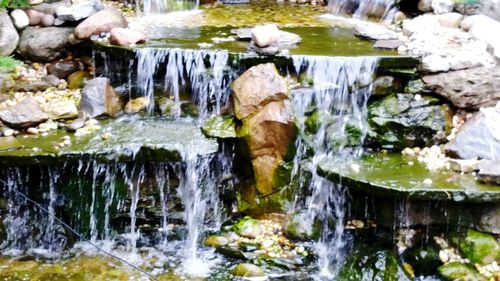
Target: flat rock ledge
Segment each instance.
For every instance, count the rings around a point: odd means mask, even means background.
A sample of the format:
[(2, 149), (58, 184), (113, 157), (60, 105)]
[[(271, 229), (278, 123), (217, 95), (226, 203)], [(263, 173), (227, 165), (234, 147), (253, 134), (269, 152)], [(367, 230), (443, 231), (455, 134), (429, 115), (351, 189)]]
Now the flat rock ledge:
[(452, 201), (457, 202), (500, 202), (500, 186), (490, 186), (478, 183), (472, 175), (467, 174), (461, 175), (451, 171), (430, 171), (416, 161), (413, 165), (408, 165), (408, 160), (403, 158), (400, 154), (372, 154), (353, 161), (336, 161), (332, 159), (325, 159), (318, 167), (318, 174), (334, 182), (341, 182), (350, 189), (380, 196), (404, 198), (419, 200)]
[[(101, 162), (126, 162), (134, 160), (176, 162), (195, 156), (202, 157), (216, 153), (218, 149), (217, 141), (205, 137), (198, 126), (188, 122), (139, 119), (141, 120), (114, 120), (102, 125), (102, 129), (90, 135), (76, 137), (61, 130), (50, 134), (45, 137), (40, 136), (14, 137), (0, 137), (0, 166), (18, 166), (54, 164), (58, 163), (95, 160)], [(73, 145), (57, 149), (53, 146), (65, 136), (69, 136)], [(106, 134), (106, 138), (101, 137)]]

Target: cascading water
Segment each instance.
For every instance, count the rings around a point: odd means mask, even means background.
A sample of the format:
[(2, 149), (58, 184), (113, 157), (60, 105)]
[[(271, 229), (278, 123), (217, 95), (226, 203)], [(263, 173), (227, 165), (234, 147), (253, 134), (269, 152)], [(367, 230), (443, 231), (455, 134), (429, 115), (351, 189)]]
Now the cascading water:
[(334, 1), (329, 1), (328, 8), (331, 13), (336, 14), (345, 14), (343, 13), (351, 14), (355, 18), (360, 18), (364, 19), (370, 17), (386, 20), (392, 20), (394, 13), (398, 10), (395, 8), (396, 2), (395, 0), (332, 0)]
[[(170, 111), (170, 115), (178, 117), (181, 113), (181, 96), (186, 87), (188, 87), (194, 102), (197, 106), (199, 118), (203, 120), (211, 114), (220, 114), (223, 107), (227, 105), (229, 99), (230, 89), (230, 82), (235, 74), (230, 72), (227, 66), (229, 57), (227, 51), (213, 51), (174, 49), (158, 49), (144, 48), (137, 51), (137, 58), (138, 62), (137, 67), (137, 85), (140, 85), (140, 93), (149, 100), (148, 111), (150, 113), (154, 112), (155, 100), (155, 87), (162, 88), (165, 95), (172, 103)], [(164, 73), (164, 77), (158, 77), (158, 73)]]
[[(301, 177), (299, 165), (307, 158), (306, 154), (309, 149), (313, 150), (314, 154), (306, 168), (312, 176), (311, 180), (307, 187), (302, 185), (308, 180), (299, 179), (302, 191), (310, 189), (310, 195), (303, 203), (308, 210), (310, 215), (322, 222), (322, 234), (320, 239), (315, 245), (316, 254), (318, 255), (319, 279), (331, 279), (335, 273), (335, 269), (343, 257), (343, 250), (345, 246), (344, 227), (344, 220), (346, 212), (347, 195), (340, 182), (335, 184), (326, 180), (318, 175), (316, 171), (318, 164), (327, 158), (337, 161), (348, 161), (348, 155), (359, 155), (362, 151), (358, 147), (362, 143), (367, 131), (367, 102), (372, 90), (372, 77), (378, 60), (373, 57), (339, 58), (307, 57), (294, 57), (294, 63), (297, 73), (305, 72), (307, 77), (313, 82), (312, 90), (301, 91), (293, 97), (293, 106), (299, 133), (296, 143), (297, 151), (294, 162), (293, 176)], [(350, 134), (354, 130), (358, 131), (357, 138), (353, 139)], [(315, 120), (312, 129), (309, 120)]]

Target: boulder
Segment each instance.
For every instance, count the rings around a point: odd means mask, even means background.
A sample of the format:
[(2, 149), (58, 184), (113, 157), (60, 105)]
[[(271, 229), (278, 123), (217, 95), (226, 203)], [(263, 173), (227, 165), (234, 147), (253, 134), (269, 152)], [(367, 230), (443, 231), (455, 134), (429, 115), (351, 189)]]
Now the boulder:
[(29, 25), (31, 26), (35, 26), (40, 24), (45, 13), (33, 9), (29, 9), (25, 11), (29, 19)]
[(486, 265), (496, 261), (500, 261), (500, 244), (494, 236), (490, 234), (483, 233), (470, 229), (469, 229), (464, 239), (460, 240), (458, 245), (461, 254), (472, 262), (477, 264)]
[(79, 62), (72, 60), (61, 60), (63, 61), (59, 61), (53, 62), (46, 67), (47, 72), (51, 74), (56, 76), (61, 79), (65, 79), (66, 78), (73, 73), (80, 70), (82, 66)]
[(132, 45), (143, 42), (146, 40), (145, 35), (138, 31), (126, 28), (116, 27), (118, 28), (114, 28), (110, 31), (110, 35), (109, 42), (112, 44), (123, 46)]
[(39, 105), (34, 98), (27, 98), (21, 102), (4, 110), (0, 111), (0, 120), (5, 124), (10, 127), (18, 129), (23, 129), (31, 127), (35, 127), (39, 124), (44, 122), (48, 120), (49, 116), (41, 109)]
[(107, 78), (95, 78), (90, 80), (86, 81), (85, 86), (82, 92), (82, 97), (80, 103), (80, 110), (86, 112), (87, 116), (90, 118), (105, 116), (109, 116), (113, 117), (118, 115), (122, 110), (122, 104), (119, 95), (114, 91)]
[(500, 88), (500, 67), (492, 68), (480, 67), (469, 69), (461, 70), (444, 73), (425, 76), (422, 78), (428, 88), (451, 101), (456, 107), (472, 110), (477, 110), (482, 107), (494, 106), (500, 99), (500, 91), (497, 90)]
[(470, 265), (459, 262), (450, 262), (446, 264), (439, 267), (438, 269), (440, 276), (447, 280), (456, 280), (473, 281), (471, 280), (478, 281), (487, 281), (487, 279), (476, 271), (474, 267)]
[(500, 159), (495, 159), (497, 160), (481, 160), (479, 163), (478, 167), (479, 171), (477, 175), (479, 181), (483, 183), (491, 185), (500, 186)]
[(241, 263), (243, 264), (238, 264), (236, 267), (231, 270), (231, 273), (236, 276), (245, 277), (262, 277), (266, 276), (265, 272), (258, 266), (253, 264), (247, 263)]
[(375, 24), (360, 24), (355, 26), (355, 35), (372, 40), (393, 40), (398, 39), (398, 34), (395, 32), (381, 25)]
[(429, 55), (423, 58), (421, 64), (420, 69), (425, 72), (430, 73), (442, 72), (446, 72), (451, 69), (450, 68), (450, 63), (448, 59), (443, 57), (439, 55), (436, 55), (432, 54), (434, 55)]
[(102, 3), (98, 0), (93, 0), (91, 1), (82, 2), (69, 6), (59, 6), (55, 11), (57, 18), (63, 21), (68, 21), (72, 22), (81, 20), (89, 17), (94, 14), (103, 9)]
[(432, 0), (431, 5), (433, 10), (435, 14), (440, 14), (449, 13), (453, 11), (455, 4), (453, 0)]
[(33, 61), (39, 61), (50, 62), (62, 56), (66, 53), (65, 49), (68, 45), (68, 37), (73, 32), (73, 28), (68, 28), (48, 27), (40, 28), (28, 27), (22, 31), (18, 49), (18, 52), (24, 57)]
[(89, 17), (79, 24), (75, 29), (74, 33), (77, 39), (89, 39), (93, 35), (98, 35), (104, 32), (110, 32), (113, 28), (118, 27), (126, 28), (128, 24), (126, 20), (118, 9), (112, 7), (108, 7), (100, 11)]
[(148, 98), (144, 97), (140, 97), (133, 99), (129, 100), (125, 106), (124, 111), (128, 114), (132, 114), (137, 113), (143, 110), (146, 110), (149, 104), (149, 102)]
[(430, 96), (422, 96), (419, 98), (410, 94), (392, 94), (370, 104), (368, 108), (368, 122), (370, 126), (366, 142), (371, 145), (380, 146), (390, 149), (402, 149), (406, 147), (427, 146), (440, 143), (446, 140), (446, 133), (451, 127), (451, 113), (450, 108), (446, 105), (441, 105), (438, 99)]
[(249, 51), (255, 52), (259, 54), (269, 55), (273, 55), (283, 50), (292, 48), (296, 46), (301, 40), (300, 36), (293, 33), (278, 30), (276, 26), (272, 24), (268, 25), (258, 26), (251, 30), (251, 35), (252, 39), (248, 47)]
[(498, 124), (500, 124), (500, 110), (493, 107), (483, 108), (472, 116), (465, 124), (460, 127), (454, 139), (453, 139), (445, 146), (446, 152), (449, 156), (465, 159), (471, 159), (478, 158), (491, 160), (496, 159), (500, 159), (500, 131), (498, 128)]
[(280, 32), (278, 28), (275, 24), (267, 24), (265, 25), (257, 26), (252, 29), (251, 31), (252, 39), (256, 46), (263, 48), (267, 47), (277, 42), (279, 38), (280, 34)]
[(310, 240), (315, 240), (319, 239), (321, 232), (321, 222), (315, 219), (313, 214), (310, 213), (306, 210), (302, 210), (293, 213), (288, 216), (285, 225), (284, 229), (287, 237), (291, 239), (301, 240), (305, 241)]
[(0, 11), (0, 55), (7, 56), (12, 54), (16, 48), (19, 41), (19, 36), (15, 27), (12, 21), (7, 12), (3, 11)]
[(15, 9), (10, 13), (14, 26), (19, 30), (26, 28), (29, 24), (29, 19), (27, 15), (23, 10), (19, 9)]
[(288, 86), (285, 79), (280, 76), (274, 64), (268, 63), (270, 64), (262, 64), (251, 68), (233, 82), (231, 86), (233, 93), (233, 98), (236, 117), (241, 120), (261, 109), (267, 104), (273, 101), (277, 101), (285, 99), (288, 97)]
[(500, 27), (500, 22), (497, 21), (489, 17), (482, 15), (474, 15), (466, 18), (461, 22), (461, 26), (463, 30), (470, 32), (471, 36), (475, 38), (483, 41), (489, 44), (493, 48), (495, 57), (500, 60), (500, 37), (496, 35)]
[(60, 100), (54, 99), (44, 104), (43, 109), (48, 115), (50, 119), (54, 120), (73, 119), (78, 117), (78, 112), (77, 107), (75, 101), (71, 100)]

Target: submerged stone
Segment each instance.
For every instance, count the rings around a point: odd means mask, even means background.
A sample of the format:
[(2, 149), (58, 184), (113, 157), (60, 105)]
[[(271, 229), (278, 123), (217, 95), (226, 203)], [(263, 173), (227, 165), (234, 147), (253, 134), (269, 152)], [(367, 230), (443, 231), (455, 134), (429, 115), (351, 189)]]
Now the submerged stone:
[(241, 263), (243, 264), (238, 264), (231, 272), (232, 274), (236, 276), (247, 277), (261, 277), (265, 276), (265, 272), (259, 267), (253, 264), (247, 263)]
[(316, 240), (320, 237), (321, 229), (321, 223), (305, 210), (302, 210), (297, 212), (293, 213), (288, 217), (286, 222), (285, 227), (286, 236), (292, 239), (303, 240)]
[(458, 281), (456, 280), (465, 281), (487, 281), (487, 279), (476, 271), (472, 266), (458, 262), (450, 262), (438, 268), (439, 273), (445, 280), (452, 281)]
[(438, 267), (442, 265), (439, 255), (439, 249), (432, 243), (431, 243), (425, 247), (418, 245), (413, 247), (409, 249), (404, 252), (404, 261), (409, 264), (410, 264), (414, 272), (417, 276), (423, 275), (424, 276), (430, 276), (436, 274)]
[(495, 237), (489, 234), (483, 233), (470, 229), (469, 229), (464, 239), (459, 242), (459, 249), (465, 258), (468, 258), (471, 262), (480, 264), (484, 265), (489, 264), (495, 261), (500, 261), (500, 244)]

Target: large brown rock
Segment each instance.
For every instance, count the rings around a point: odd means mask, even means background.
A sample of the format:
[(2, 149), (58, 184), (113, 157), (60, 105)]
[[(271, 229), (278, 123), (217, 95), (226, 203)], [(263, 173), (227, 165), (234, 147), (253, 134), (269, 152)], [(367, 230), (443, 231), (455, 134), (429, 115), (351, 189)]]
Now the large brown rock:
[(269, 63), (255, 66), (251, 68), (242, 75), (232, 84), (233, 96), (236, 117), (241, 120), (249, 116), (249, 115), (262, 108), (267, 104), (273, 101), (278, 101), (287, 98), (288, 94), (288, 89), (287, 84), (284, 78), (280, 76), (274, 64)]
[(288, 90), (286, 82), (278, 73), (273, 64), (263, 64), (251, 68), (235, 81), (232, 86), (237, 118), (244, 123), (238, 134), (244, 138), (247, 144), (254, 171), (257, 191), (262, 195), (270, 195), (277, 187), (275, 181), (279, 165), (283, 162), (289, 148), (295, 136), (295, 130), (290, 105), (287, 99), (288, 95)]
[(97, 35), (104, 32), (110, 32), (113, 28), (120, 27), (125, 28), (129, 25), (126, 20), (118, 9), (112, 7), (108, 7), (94, 14), (86, 19), (78, 25), (75, 29), (74, 33), (76, 38), (81, 39), (88, 39), (93, 35)]
[(33, 127), (48, 120), (49, 116), (44, 112), (34, 98), (27, 98), (21, 102), (4, 110), (0, 111), (0, 120), (9, 127), (21, 129), (26, 128)]
[(88, 117), (92, 118), (96, 117), (109, 116), (113, 117), (119, 114), (122, 110), (122, 103), (119, 95), (114, 90), (110, 84), (108, 79), (100, 77), (86, 81), (85, 86), (82, 92), (82, 96), (80, 104), (80, 109), (86, 113)]
[(488, 68), (482, 67), (449, 72), (424, 76), (423, 79), (427, 87), (451, 101), (456, 107), (476, 110), (482, 107), (494, 106), (500, 99), (500, 67), (498, 66), (494, 68)]

